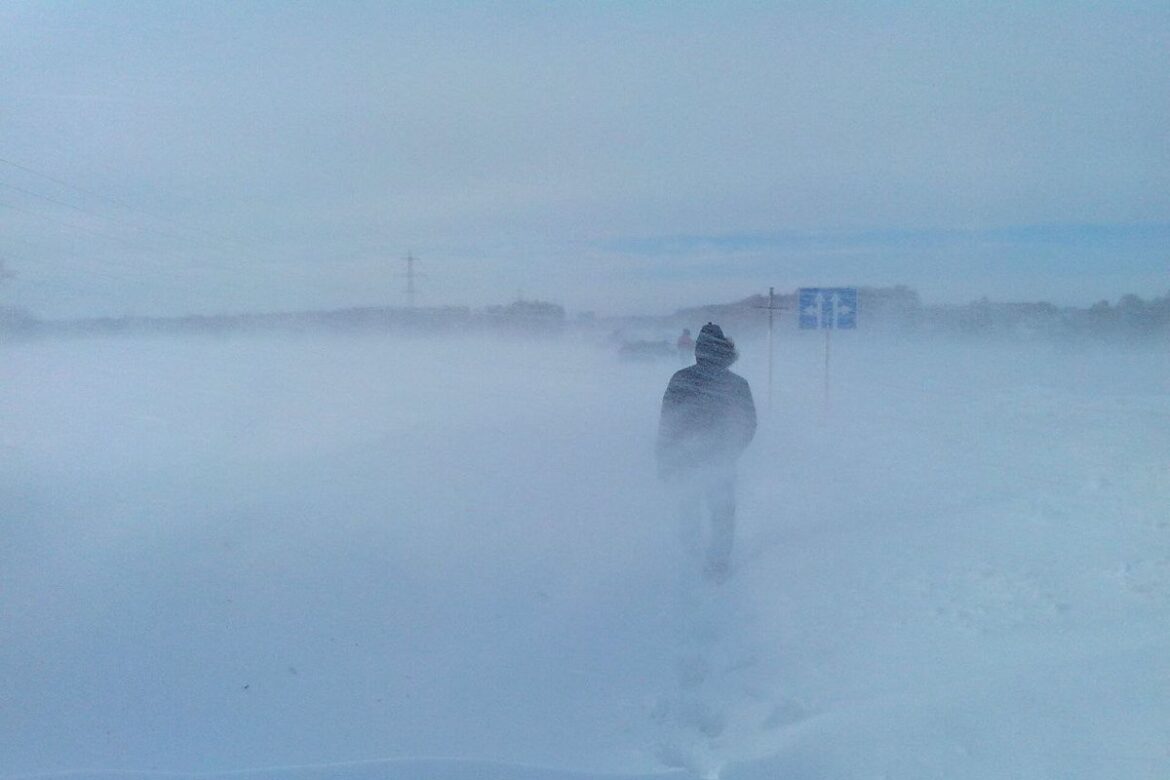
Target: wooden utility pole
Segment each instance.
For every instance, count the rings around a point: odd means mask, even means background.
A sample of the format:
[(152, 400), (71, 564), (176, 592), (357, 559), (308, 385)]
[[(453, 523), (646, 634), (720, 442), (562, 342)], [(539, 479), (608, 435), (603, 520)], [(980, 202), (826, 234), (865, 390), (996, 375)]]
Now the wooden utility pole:
[(786, 307), (776, 305), (775, 300), (774, 287), (769, 287), (768, 306), (756, 308), (765, 308), (768, 312), (768, 411), (772, 412), (773, 398), (774, 356), (774, 321), (776, 312), (785, 311)]

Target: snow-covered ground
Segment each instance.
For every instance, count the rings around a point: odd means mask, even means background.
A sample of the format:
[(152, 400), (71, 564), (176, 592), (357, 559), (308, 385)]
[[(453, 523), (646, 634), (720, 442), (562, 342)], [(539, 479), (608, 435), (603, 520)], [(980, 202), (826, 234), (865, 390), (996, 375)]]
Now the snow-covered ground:
[(768, 413), (765, 347), (746, 343), (737, 370), (753, 382), (762, 426), (741, 467), (736, 573), (720, 587), (696, 579), (675, 536), (672, 500), (655, 478), (652, 449), (660, 396), (675, 364), (626, 362), (585, 339), (515, 341), (316, 337), (161, 338), (69, 340), (0, 345), (0, 777), (138, 778), (218, 775), (315, 780), (519, 778), (523, 780), (698, 774), (734, 780), (821, 778), (1170, 778), (1170, 350), (907, 342), (866, 339), (862, 332), (834, 336), (831, 403), (822, 403), (823, 340), (815, 333), (778, 342), (773, 412)]

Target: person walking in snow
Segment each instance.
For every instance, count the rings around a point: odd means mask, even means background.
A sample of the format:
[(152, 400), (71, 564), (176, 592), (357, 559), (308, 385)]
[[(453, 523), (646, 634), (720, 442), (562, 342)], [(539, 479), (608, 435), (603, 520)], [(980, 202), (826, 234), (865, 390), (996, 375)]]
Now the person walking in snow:
[(679, 489), (683, 541), (696, 551), (703, 532), (704, 509), (709, 519), (710, 532), (703, 575), (716, 582), (724, 581), (729, 574), (735, 527), (735, 462), (753, 438), (757, 423), (755, 407), (748, 382), (728, 369), (739, 358), (734, 344), (717, 324), (709, 323), (701, 329), (694, 346), (695, 364), (676, 372), (672, 377), (663, 397), (656, 450), (660, 477)]

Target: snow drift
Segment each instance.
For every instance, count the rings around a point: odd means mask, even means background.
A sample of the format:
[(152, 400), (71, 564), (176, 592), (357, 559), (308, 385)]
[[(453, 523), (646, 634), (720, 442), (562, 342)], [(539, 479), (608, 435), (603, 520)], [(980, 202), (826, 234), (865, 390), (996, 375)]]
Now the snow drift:
[(653, 438), (661, 394), (674, 363), (626, 363), (586, 339), (506, 341), (318, 337), (45, 341), (2, 346), (0, 395), (0, 777), (234, 777), (351, 780), (378, 777), (554, 779), (611, 775), (749, 778), (1166, 777), (1170, 772), (1170, 362), (1165, 351), (880, 341), (835, 337), (831, 397), (824, 399), (819, 334), (779, 342), (773, 410), (768, 412), (765, 347), (747, 342), (737, 369), (753, 383), (762, 429), (742, 462), (735, 576), (717, 589), (694, 578), (678, 548), (669, 498), (654, 477)]

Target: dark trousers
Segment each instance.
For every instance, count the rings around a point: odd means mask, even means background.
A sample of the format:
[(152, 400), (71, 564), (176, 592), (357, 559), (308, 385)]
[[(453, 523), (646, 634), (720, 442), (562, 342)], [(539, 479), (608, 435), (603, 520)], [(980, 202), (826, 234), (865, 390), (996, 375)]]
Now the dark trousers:
[(690, 470), (677, 481), (679, 508), (679, 533), (686, 553), (696, 556), (705, 554), (707, 565), (728, 563), (733, 548), (735, 528), (735, 472), (733, 466)]

